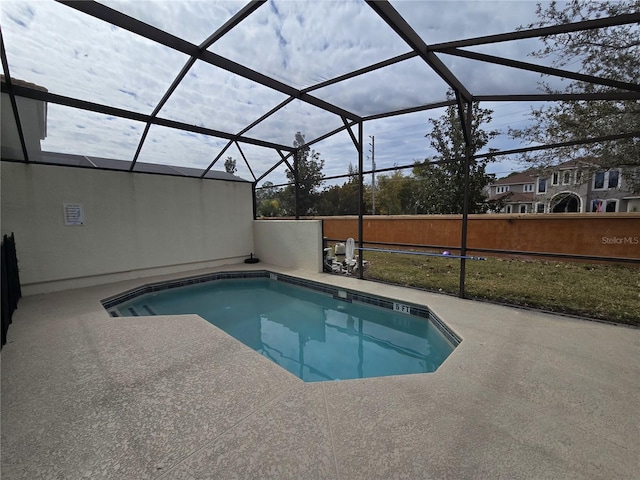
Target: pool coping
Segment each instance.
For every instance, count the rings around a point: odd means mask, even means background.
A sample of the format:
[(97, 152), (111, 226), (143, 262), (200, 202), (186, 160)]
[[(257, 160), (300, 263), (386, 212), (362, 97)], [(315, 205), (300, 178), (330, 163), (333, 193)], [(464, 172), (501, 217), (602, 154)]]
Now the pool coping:
[(426, 305), (419, 305), (395, 299), (322, 283), (264, 269), (251, 271), (230, 271), (191, 276), (178, 279), (149, 283), (100, 300), (103, 306), (112, 317), (120, 317), (115, 307), (134, 298), (150, 293), (188, 286), (224, 280), (265, 278), (302, 287), (329, 295), (338, 300), (348, 302), (357, 302), (393, 311), (397, 313), (410, 315), (426, 319), (431, 322), (451, 345), (454, 349), (462, 342), (462, 338), (458, 335)]

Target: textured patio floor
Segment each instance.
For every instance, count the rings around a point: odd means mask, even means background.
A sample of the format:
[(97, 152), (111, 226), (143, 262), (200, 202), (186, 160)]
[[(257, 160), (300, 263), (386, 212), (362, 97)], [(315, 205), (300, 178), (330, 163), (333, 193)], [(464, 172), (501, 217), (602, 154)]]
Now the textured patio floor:
[[(554, 316), (388, 286), (348, 278), (287, 271), (291, 274), (430, 306), (464, 341), (436, 373), (347, 381), (306, 384), (196, 316), (110, 318), (98, 300), (161, 277), (22, 298), (9, 331), (9, 342), (2, 351), (2, 479), (68, 478), (261, 479), (632, 479), (640, 476), (640, 330)], [(258, 268), (284, 271), (261, 263)], [(226, 268), (239, 271), (244, 265)]]

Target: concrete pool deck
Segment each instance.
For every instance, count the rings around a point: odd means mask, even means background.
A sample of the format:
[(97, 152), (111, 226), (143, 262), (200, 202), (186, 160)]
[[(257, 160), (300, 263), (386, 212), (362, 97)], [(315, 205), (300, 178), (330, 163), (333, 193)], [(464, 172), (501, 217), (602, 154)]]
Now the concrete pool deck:
[[(135, 280), (21, 298), (2, 353), (2, 479), (78, 478), (247, 479), (632, 479), (640, 476), (640, 330), (482, 303), (343, 277), (286, 270), (264, 264), (239, 265), (185, 274)], [(195, 315), (110, 318), (99, 300), (146, 283), (214, 271), (267, 269), (430, 307), (463, 341), (436, 373), (306, 384)]]

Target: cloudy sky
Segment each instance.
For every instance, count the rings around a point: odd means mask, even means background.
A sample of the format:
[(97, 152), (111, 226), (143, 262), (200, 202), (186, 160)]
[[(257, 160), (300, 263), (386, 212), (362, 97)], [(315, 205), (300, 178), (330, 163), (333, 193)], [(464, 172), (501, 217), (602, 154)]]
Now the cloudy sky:
[[(144, 113), (151, 113), (189, 57), (49, 0), (2, 1), (0, 20), (12, 77), (44, 86), (51, 92)], [(306, 88), (351, 71), (410, 51), (409, 47), (362, 1), (269, 1), (208, 50), (297, 88)], [(160, 112), (161, 117), (236, 134), (288, 97), (198, 60)], [(313, 92), (311, 94), (359, 115), (369, 115), (445, 100), (447, 85), (417, 57)], [(391, 2), (427, 44), (511, 31), (535, 21), (535, 1), (448, 1), (395, 1)], [(131, 160), (146, 125), (132, 121), (50, 104), (48, 108), (48, 136), (42, 143), (43, 150)], [(198, 45), (244, 6), (244, 2), (202, 1), (119, 1), (105, 0), (100, 2)], [(425, 135), (430, 131), (429, 119), (443, 115), (443, 109), (365, 122), (367, 169), (371, 167), (370, 137), (375, 137), (375, 160), (378, 168), (409, 164), (434, 154)], [(226, 144), (224, 140), (152, 125), (138, 161), (205, 168)], [(342, 125), (340, 117), (296, 100), (249, 131), (244, 135), (290, 146), (297, 130), (311, 140)], [(536, 93), (540, 75), (441, 54), (440, 58), (473, 94)], [(527, 125), (530, 104), (496, 103), (481, 106), (494, 110), (492, 128), (504, 132), (489, 145), (500, 150), (522, 147), (507, 136), (507, 128)], [(348, 134), (344, 132), (312, 146), (324, 158), (326, 176), (345, 174), (349, 163), (357, 165), (357, 153)], [(535, 39), (474, 48), (480, 52), (536, 63), (542, 61), (526, 55), (540, 46)], [(280, 159), (272, 150), (241, 144), (257, 178)], [(235, 146), (229, 149), (215, 168), (222, 169), (226, 156), (236, 158), (240, 177), (253, 179)], [(521, 167), (509, 159), (490, 168), (501, 177)], [(265, 179), (277, 184), (286, 181), (282, 166)]]

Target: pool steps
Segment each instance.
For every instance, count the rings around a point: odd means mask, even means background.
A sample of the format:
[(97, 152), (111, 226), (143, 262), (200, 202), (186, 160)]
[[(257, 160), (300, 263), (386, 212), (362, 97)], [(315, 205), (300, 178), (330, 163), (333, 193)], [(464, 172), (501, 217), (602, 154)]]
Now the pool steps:
[[(145, 312), (141, 312), (134, 307), (128, 307), (127, 310), (132, 316), (145, 316), (149, 315), (154, 316), (157, 314), (147, 305), (143, 305), (141, 308)], [(116, 309), (108, 311), (112, 317), (119, 317), (120, 315)]]

